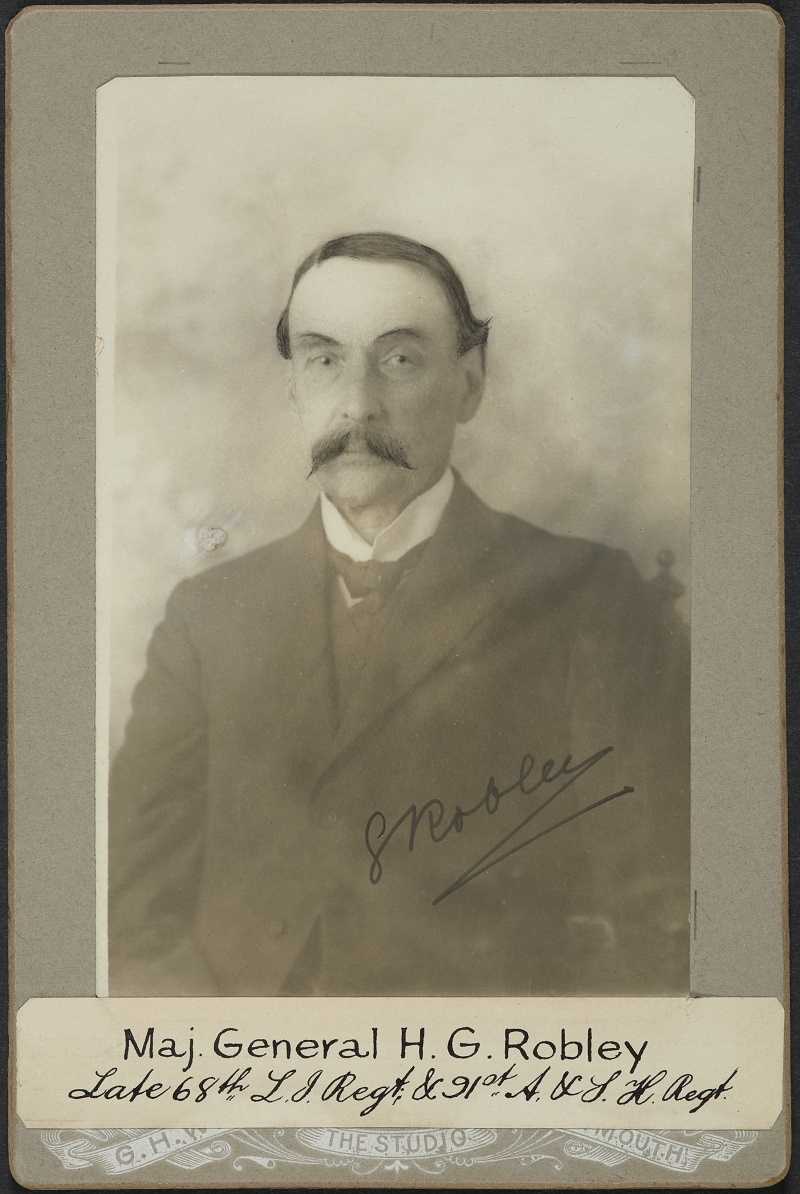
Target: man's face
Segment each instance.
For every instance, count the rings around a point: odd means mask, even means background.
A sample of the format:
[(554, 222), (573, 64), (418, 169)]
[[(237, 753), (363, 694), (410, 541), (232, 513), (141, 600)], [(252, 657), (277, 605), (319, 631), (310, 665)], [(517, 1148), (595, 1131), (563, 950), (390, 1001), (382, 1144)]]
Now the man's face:
[(312, 467), (324, 492), (345, 512), (384, 506), (399, 510), (438, 480), (448, 463), (457, 424), (469, 420), (478, 408), (483, 386), (483, 357), (477, 348), (459, 356), (456, 323), (443, 289), (429, 271), (411, 264), (333, 258), (311, 268), (300, 281), (290, 302), (289, 333), (292, 363), (291, 389), (312, 459)]

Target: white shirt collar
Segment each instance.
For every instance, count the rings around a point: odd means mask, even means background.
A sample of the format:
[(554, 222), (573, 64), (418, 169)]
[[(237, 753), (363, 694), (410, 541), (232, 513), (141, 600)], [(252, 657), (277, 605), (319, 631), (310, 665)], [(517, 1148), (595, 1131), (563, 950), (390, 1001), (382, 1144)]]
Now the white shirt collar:
[(381, 531), (372, 545), (366, 542), (347, 521), (325, 494), (321, 494), (321, 514), (326, 537), (331, 546), (357, 561), (375, 560), (382, 562), (395, 561), (434, 534), (440, 522), (453, 491), (454, 479), (452, 470), (448, 467), (443, 475), (433, 486), (409, 503), (393, 522)]

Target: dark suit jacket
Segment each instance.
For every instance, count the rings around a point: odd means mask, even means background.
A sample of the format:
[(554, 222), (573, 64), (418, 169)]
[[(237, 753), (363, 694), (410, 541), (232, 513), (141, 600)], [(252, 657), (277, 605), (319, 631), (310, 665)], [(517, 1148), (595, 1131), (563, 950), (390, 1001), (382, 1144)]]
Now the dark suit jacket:
[[(110, 957), (112, 993), (269, 995), (297, 989), (297, 960), (314, 955), (305, 990), (323, 994), (667, 994), (688, 989), (688, 656), (686, 628), (642, 580), (625, 554), (585, 541), (557, 537), (486, 506), (459, 479), (445, 515), (421, 562), (397, 592), (394, 607), (348, 708), (337, 717), (329, 622), (326, 548), (318, 506), (295, 534), (177, 585), (152, 641), (123, 746), (112, 768), (110, 803)], [(385, 847), (380, 882), (372, 882), (364, 829), (372, 813), (382, 812), (388, 832), (408, 808), (432, 801), (410, 850), (410, 815)], [(433, 900), (509, 834), (508, 843), (490, 859), (625, 786), (635, 790), (568, 822), (480, 874), (438, 903)], [(456, 812), (479, 805), (493, 776), (497, 791), (514, 787), (525, 754), (535, 757), (525, 787), (546, 773), (536, 792), (514, 791), (456, 823), (443, 841), (435, 842)], [(516, 834), (514, 829), (561, 785), (548, 777), (610, 746), (614, 748)]]

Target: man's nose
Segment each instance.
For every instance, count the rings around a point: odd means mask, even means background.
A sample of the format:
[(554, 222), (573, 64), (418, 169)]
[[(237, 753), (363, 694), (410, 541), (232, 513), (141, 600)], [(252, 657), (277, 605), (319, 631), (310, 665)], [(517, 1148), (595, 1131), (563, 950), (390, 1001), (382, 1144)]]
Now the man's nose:
[(343, 377), (339, 393), (339, 414), (342, 419), (360, 423), (365, 422), (379, 414), (381, 408), (379, 379), (368, 361), (358, 361), (350, 364)]

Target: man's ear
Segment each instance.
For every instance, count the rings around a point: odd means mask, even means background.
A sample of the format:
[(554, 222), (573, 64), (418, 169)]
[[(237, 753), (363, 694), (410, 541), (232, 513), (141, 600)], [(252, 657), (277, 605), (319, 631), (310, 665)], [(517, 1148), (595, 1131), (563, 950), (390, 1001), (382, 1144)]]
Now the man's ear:
[(465, 353), (459, 358), (459, 363), (463, 371), (464, 387), (461, 405), (457, 417), (459, 423), (465, 423), (471, 420), (477, 412), (484, 393), (486, 376), (485, 359), (485, 349), (483, 345), (476, 345)]

